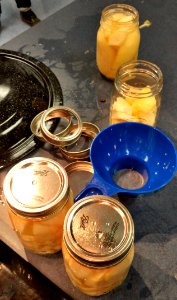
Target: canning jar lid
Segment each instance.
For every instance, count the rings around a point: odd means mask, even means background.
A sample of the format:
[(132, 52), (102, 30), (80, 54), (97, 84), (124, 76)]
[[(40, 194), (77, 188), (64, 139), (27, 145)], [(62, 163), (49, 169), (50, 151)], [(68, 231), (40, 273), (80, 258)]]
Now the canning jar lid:
[(125, 256), (129, 250), (134, 240), (134, 224), (131, 215), (125, 206), (117, 200), (107, 196), (101, 195), (93, 195), (84, 198), (73, 205), (67, 213), (64, 224), (64, 240), (67, 248), (71, 255), (76, 259), (87, 265), (95, 266), (95, 267), (115, 264)]
[(35, 217), (44, 216), (53, 213), (57, 209), (63, 207), (67, 200), (69, 190), (68, 189), (68, 179), (67, 174), (64, 168), (58, 163), (51, 159), (46, 158), (42, 157), (37, 157), (24, 160), (15, 165), (7, 174), (4, 181), (3, 191), (5, 199), (10, 208), (21, 215), (31, 217)]

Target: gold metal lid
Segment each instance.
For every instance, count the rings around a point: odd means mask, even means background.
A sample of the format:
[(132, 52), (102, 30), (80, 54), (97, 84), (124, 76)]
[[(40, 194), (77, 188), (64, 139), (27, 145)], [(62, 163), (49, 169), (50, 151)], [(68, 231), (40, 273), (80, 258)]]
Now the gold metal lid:
[(134, 239), (134, 224), (131, 216), (126, 207), (121, 203), (119, 201), (107, 196), (101, 195), (95, 195), (93, 196), (88, 196), (77, 202), (71, 207), (66, 216), (64, 224), (64, 236), (65, 244), (72, 256), (86, 264), (97, 266), (108, 265), (113, 264), (125, 256), (130, 248)]
[(67, 173), (69, 182), (69, 187), (70, 185), (74, 197), (79, 194), (84, 187), (88, 184), (93, 176), (94, 171), (91, 162), (85, 161), (75, 161), (65, 166), (65, 169)]
[(36, 157), (24, 160), (15, 165), (7, 174), (4, 181), (4, 185), (3, 189), (5, 198), (10, 207), (15, 211), (22, 215), (27, 216), (41, 216), (49, 214), (55, 211), (55, 209), (63, 206), (67, 200), (68, 190), (68, 177), (66, 172), (64, 168), (58, 163), (51, 159), (46, 158), (42, 157)]

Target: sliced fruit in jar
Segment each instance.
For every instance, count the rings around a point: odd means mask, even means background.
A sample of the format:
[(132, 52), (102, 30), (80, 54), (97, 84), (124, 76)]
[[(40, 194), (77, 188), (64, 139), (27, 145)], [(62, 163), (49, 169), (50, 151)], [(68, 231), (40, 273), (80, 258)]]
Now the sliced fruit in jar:
[(156, 117), (156, 113), (152, 112), (148, 112), (150, 113), (142, 113), (140, 118), (140, 122), (142, 123), (146, 123), (145, 124), (153, 126), (155, 123)]
[(153, 112), (156, 113), (157, 109), (156, 102), (156, 100), (154, 96), (146, 98), (142, 99), (144, 98), (140, 99), (137, 99), (132, 103), (133, 113), (137, 114), (138, 113), (140, 117), (141, 112), (142, 113), (146, 113), (145, 114), (149, 112)]
[(125, 31), (118, 29), (117, 30), (110, 33), (108, 40), (108, 44), (109, 46), (113, 46), (117, 47), (121, 45), (125, 40), (127, 35), (127, 31), (123, 30)]
[(114, 21), (122, 23), (132, 21), (133, 18), (132, 15), (123, 13), (115, 13), (117, 14), (113, 14), (111, 17), (111, 20)]
[(116, 70), (115, 73), (119, 67), (123, 64), (129, 61), (136, 59), (138, 55), (138, 51), (140, 39), (140, 35), (138, 31), (136, 30), (129, 32), (124, 42), (120, 47), (117, 52), (117, 56), (116, 56), (114, 64)]
[(112, 115), (115, 120), (116, 118), (121, 120), (126, 121), (130, 120), (132, 117), (132, 116), (125, 113), (119, 112), (113, 112)]
[[(111, 68), (115, 59), (116, 52), (113, 48), (108, 45), (106, 40), (105, 39), (104, 34), (102, 30), (99, 30), (97, 36), (97, 63), (98, 67), (101, 72), (102, 73), (109, 78), (111, 78), (112, 74), (111, 73)], [(98, 54), (99, 52), (99, 56)]]
[(117, 97), (117, 98), (113, 105), (112, 110), (115, 111), (124, 113), (130, 115), (132, 115), (132, 107), (125, 99), (121, 97)]

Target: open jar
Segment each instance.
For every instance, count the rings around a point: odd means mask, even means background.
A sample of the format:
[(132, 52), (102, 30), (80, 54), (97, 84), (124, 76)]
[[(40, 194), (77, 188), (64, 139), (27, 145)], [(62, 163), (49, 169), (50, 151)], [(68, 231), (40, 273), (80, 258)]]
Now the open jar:
[(116, 74), (121, 65), (127, 62), (137, 59), (138, 55), (140, 40), (139, 19), (139, 15), (137, 10), (133, 7), (129, 5), (121, 4), (114, 4), (104, 8), (101, 15), (100, 26), (97, 33), (97, 42), (96, 59), (98, 68), (101, 73), (105, 76), (110, 79), (115, 79)]
[(62, 249), (66, 271), (72, 283), (84, 293), (91, 296), (98, 296), (107, 293), (121, 284), (125, 279), (131, 266), (134, 255), (134, 226), (132, 218), (129, 212), (119, 201), (107, 196), (99, 195), (94, 196), (89, 196), (76, 202), (68, 212), (65, 219)]
[(6, 205), (11, 220), (15, 231), (16, 231), (24, 247), (39, 254), (45, 254), (54, 253), (61, 250), (63, 227), (64, 219), (67, 212), (73, 203), (73, 196), (70, 188), (68, 184), (68, 178), (65, 169), (59, 164), (53, 160), (42, 157), (37, 157), (24, 160), (15, 165), (7, 174), (4, 181), (3, 191)]
[(156, 65), (150, 62), (142, 60), (138, 60), (133, 62), (127, 63), (122, 66), (116, 76), (114, 84), (114, 90), (111, 98), (110, 107), (110, 119), (109, 123), (111, 124), (129, 121), (130, 122), (138, 122), (153, 126), (157, 125), (156, 124), (161, 102), (161, 93), (163, 85), (163, 76), (160, 68)]

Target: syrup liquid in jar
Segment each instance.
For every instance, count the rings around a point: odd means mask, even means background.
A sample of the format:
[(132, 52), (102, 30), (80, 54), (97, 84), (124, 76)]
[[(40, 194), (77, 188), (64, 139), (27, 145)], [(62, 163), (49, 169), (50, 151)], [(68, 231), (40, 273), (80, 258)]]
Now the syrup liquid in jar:
[(161, 98), (161, 93), (163, 85), (163, 76), (160, 68), (156, 65), (150, 62), (141, 60), (138, 60), (133, 62), (124, 64), (120, 69), (116, 76), (114, 84), (114, 90), (111, 98), (110, 107), (110, 118), (109, 123), (111, 124), (129, 121), (130, 122), (136, 122), (143, 123), (148, 125), (155, 126), (156, 124), (160, 108)]
[(137, 59), (138, 55), (140, 40), (139, 19), (139, 15), (137, 10), (133, 7), (129, 5), (121, 4), (114, 4), (105, 8), (102, 12), (100, 24), (97, 34), (97, 40), (96, 59), (98, 68), (101, 73), (106, 77), (110, 79), (114, 80), (117, 72), (122, 64)]
[(73, 197), (72, 192), (68, 184), (68, 178), (64, 168), (59, 164), (53, 160), (46, 158), (37, 157), (28, 159), (22, 161), (13, 167), (7, 174), (5, 178), (3, 187), (6, 206), (15, 231), (16, 231), (24, 247), (38, 254), (47, 254), (54, 253), (61, 250), (63, 227), (64, 219), (67, 212), (73, 203)]
[(66, 271), (73, 285), (85, 294), (92, 296), (97, 296), (105, 294), (122, 284), (128, 273), (132, 263), (134, 255), (134, 226), (132, 218), (129, 212), (119, 201), (107, 196), (97, 195), (95, 196), (88, 196), (76, 202), (68, 212), (65, 219), (62, 250)]

